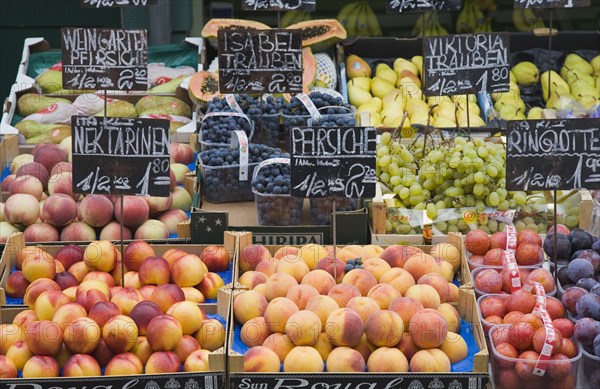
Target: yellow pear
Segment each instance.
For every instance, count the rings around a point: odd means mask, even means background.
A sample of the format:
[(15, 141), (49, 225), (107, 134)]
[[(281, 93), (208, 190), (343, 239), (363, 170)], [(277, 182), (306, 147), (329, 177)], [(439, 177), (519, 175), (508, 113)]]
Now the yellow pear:
[(405, 110), (409, 113), (407, 114), (412, 115), (418, 110), (424, 110), (428, 115), (429, 109), (429, 107), (424, 101), (416, 99), (411, 99), (406, 102), (406, 105)]
[[(540, 78), (540, 82), (542, 89), (542, 93), (544, 101), (548, 101), (550, 95), (555, 93), (561, 95), (570, 95), (570, 87), (562, 77), (552, 69), (541, 74)], [(550, 86), (548, 81), (550, 80)]]
[(429, 120), (429, 116), (427, 112), (425, 111), (419, 111), (414, 113), (414, 114), (409, 116), (411, 123), (414, 124), (427, 125)]
[(505, 105), (512, 105), (518, 108), (520, 108), (521, 111), (525, 111), (525, 105), (523, 101), (520, 97), (517, 99), (513, 99), (509, 97), (505, 97), (495, 102), (494, 107), (497, 111), (500, 111), (501, 107)]
[(367, 91), (355, 85), (348, 86), (348, 98), (351, 105), (358, 107), (368, 102), (373, 96)]
[(456, 123), (454, 120), (444, 117), (437, 117), (439, 118), (433, 120), (432, 125), (437, 128), (452, 128), (456, 127)]
[[(384, 109), (381, 113), (382, 121), (383, 125), (389, 127), (397, 127), (403, 124), (402, 121), (404, 116), (403, 112), (396, 110), (391, 110), (393, 109), (388, 110)], [(408, 117), (405, 122), (408, 121)]]
[(373, 95), (382, 98), (391, 90), (395, 89), (395, 85), (386, 80), (380, 77), (373, 77), (371, 85), (371, 91)]
[(502, 105), (499, 110), (499, 114), (502, 119), (509, 120), (516, 120), (515, 118), (517, 117), (517, 113), (521, 112), (521, 108), (514, 106), (516, 105), (505, 104), (507, 105)]
[(380, 114), (375, 112), (371, 112), (373, 113), (370, 113), (370, 125), (373, 126), (381, 126), (382, 124), (382, 120)]
[(449, 96), (428, 96), (426, 99), (427, 104), (430, 106), (442, 103), (442, 102), (446, 102), (453, 103), (453, 99)]
[(509, 81), (514, 83), (518, 82), (517, 81), (516, 75), (512, 72), (512, 69), (509, 73)]
[(475, 94), (471, 94), (465, 95), (467, 94), (464, 94), (460, 95), (454, 95), (450, 97), (453, 102), (457, 102), (463, 104), (463, 106), (466, 101), (477, 104), (477, 98)]
[[(434, 114), (438, 113), (443, 110), (449, 110), (453, 112), (456, 108), (456, 105), (452, 102), (446, 100), (442, 100), (440, 103), (436, 104), (435, 105), (432, 109), (432, 111)], [(429, 104), (430, 108), (431, 107), (433, 105)]]
[(600, 103), (600, 102), (596, 97), (589, 95), (585, 95), (577, 99), (578, 102), (583, 106), (585, 110), (595, 109)]
[(467, 124), (466, 112), (463, 117), (459, 117), (458, 124), (462, 127), (482, 127), (486, 126), (486, 124), (484, 120), (479, 116), (472, 116), (469, 118), (469, 122)]
[(591, 64), (581, 57), (574, 53), (570, 53), (565, 59), (564, 63), (563, 68), (567, 68), (567, 70), (577, 69), (583, 73), (591, 75), (595, 72)]
[(420, 74), (418, 69), (417, 66), (410, 61), (403, 58), (397, 58), (394, 62), (393, 66), (393, 70), (398, 73), (402, 71), (403, 70), (408, 70), (412, 72), (414, 74)]
[(348, 86), (353, 85), (357, 86), (367, 91), (370, 91), (371, 87), (371, 78), (367, 77), (357, 77), (350, 79), (348, 82)]
[(396, 83), (398, 77), (395, 71), (388, 65), (384, 63), (381, 63), (377, 65), (375, 73), (376, 77), (380, 77), (388, 81), (393, 84), (397, 84)]
[(420, 55), (416, 55), (411, 58), (411, 62), (417, 67), (418, 71), (417, 75), (421, 75), (423, 72), (422, 73), (423, 65), (423, 57)]
[(595, 82), (594, 77), (590, 75), (582, 73), (576, 70), (572, 70), (567, 73), (566, 78), (567, 83), (572, 87), (577, 83), (582, 82), (587, 84), (591, 86), (594, 86)]
[[(475, 103), (471, 102), (468, 103), (470, 114), (473, 115), (480, 115), (480, 110), (479, 106)], [(459, 103), (458, 105), (458, 109), (466, 111), (466, 104), (462, 103), (463, 104)]]
[(377, 97), (372, 97), (367, 103), (360, 105), (357, 109), (357, 113), (364, 112), (378, 112), (381, 110), (382, 106), (382, 100)]
[(401, 105), (403, 110), (404, 109), (406, 100), (404, 99), (403, 98), (401, 91), (398, 89), (394, 89), (390, 91), (382, 98), (383, 105), (384, 107), (392, 102), (395, 102)]
[(592, 96), (597, 99), (600, 98), (600, 90), (596, 89), (594, 86), (590, 86), (581, 80), (580, 82), (571, 89), (571, 95), (575, 97), (576, 98), (580, 96)]
[(600, 55), (595, 56), (590, 62), (590, 64), (592, 67), (594, 72), (594, 76), (599, 77), (600, 75)]
[(540, 107), (532, 107), (527, 114), (527, 119), (533, 120), (537, 120), (542, 119), (543, 109)]

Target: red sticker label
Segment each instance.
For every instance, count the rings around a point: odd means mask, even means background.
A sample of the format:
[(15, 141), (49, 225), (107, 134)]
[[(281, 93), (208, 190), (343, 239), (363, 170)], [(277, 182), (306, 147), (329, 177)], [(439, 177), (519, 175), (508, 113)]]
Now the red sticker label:
[(515, 227), (513, 226), (506, 226), (505, 228), (505, 232), (507, 236), (507, 249), (510, 250), (516, 250), (517, 246), (517, 232)]
[(156, 85), (160, 85), (171, 81), (173, 79), (168, 77), (162, 76), (163, 77), (158, 77), (156, 80)]
[(58, 62), (58, 63), (49, 68), (49, 70), (62, 71), (62, 62)]
[(57, 110), (58, 108), (58, 103), (53, 103), (53, 104), (42, 110), (37, 113), (42, 114), (48, 114), (53, 112)]
[(544, 375), (548, 366), (548, 362), (551, 358), (553, 349), (557, 341), (556, 332), (555, 328), (553, 327), (552, 320), (546, 308), (546, 295), (543, 287), (539, 282), (534, 282), (533, 286), (536, 292), (536, 309), (542, 320), (546, 335), (544, 344), (540, 353), (540, 356), (534, 369), (533, 370), (533, 374), (540, 376)]
[(504, 256), (505, 260), (503, 264), (504, 265), (504, 269), (507, 273), (510, 281), (511, 293), (521, 289), (522, 285), (521, 284), (519, 271), (515, 256), (514, 251), (510, 250), (506, 250)]

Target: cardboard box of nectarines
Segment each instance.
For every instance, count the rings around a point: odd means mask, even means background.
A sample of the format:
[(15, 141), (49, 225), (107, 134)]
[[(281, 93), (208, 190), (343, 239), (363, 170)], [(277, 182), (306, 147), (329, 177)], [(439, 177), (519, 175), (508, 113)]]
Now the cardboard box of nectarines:
[[(77, 244), (55, 244), (26, 246), (23, 233), (12, 234), (0, 259), (0, 305), (23, 305), (34, 308), (37, 297), (45, 291), (52, 290), (59, 292), (60, 300), (49, 304), (58, 308), (62, 300), (70, 299), (89, 309), (96, 301), (121, 300), (128, 306), (143, 300), (154, 300), (163, 305), (164, 311), (178, 301), (186, 300), (198, 303), (217, 304), (219, 300), (229, 298), (219, 294), (222, 287), (233, 280), (233, 261), (236, 253), (237, 235), (225, 232), (223, 245), (197, 245), (151, 244), (143, 240), (125, 241), (122, 252), (118, 241), (100, 240), (89, 243), (81, 242)], [(121, 287), (123, 277), (125, 288)]]
[[(473, 291), (459, 289), (457, 309), (445, 302), (434, 308), (425, 301), (421, 302), (415, 298), (386, 296), (384, 284), (379, 284), (381, 288), (370, 296), (356, 296), (350, 299), (342, 290), (324, 296), (303, 284), (290, 290), (286, 297), (272, 297), (278, 286), (264, 290), (234, 290), (228, 350), (229, 381), (232, 388), (303, 388), (316, 387), (423, 388), (484, 388), (489, 381), (488, 352), (479, 321)], [(317, 282), (324, 289), (327, 282)], [(318, 280), (318, 272), (313, 279)]]
[[(102, 377), (103, 385), (131, 388), (224, 388), (225, 340), (228, 330), (228, 317), (230, 310), (231, 290), (220, 286), (224, 283), (216, 273), (205, 272), (203, 259), (212, 267), (208, 254), (219, 256), (225, 251), (226, 266), (231, 267), (228, 251), (224, 248), (203, 254), (191, 246), (151, 246), (142, 241), (135, 241), (135, 246), (129, 245), (122, 257), (131, 268), (136, 258), (145, 257), (137, 270), (125, 273), (125, 287), (116, 286), (115, 278), (121, 280), (119, 270), (111, 274), (106, 269), (100, 270), (105, 262), (105, 252), (113, 250), (113, 257), (119, 256), (107, 241), (88, 244), (79, 266), (52, 278), (38, 278), (26, 289), (24, 298), (28, 305), (2, 306), (0, 313), (0, 377), (15, 379), (2, 382), (13, 388), (24, 385), (37, 387), (90, 387)], [(4, 253), (7, 261), (15, 261), (17, 255), (24, 256), (23, 274), (28, 276), (46, 271), (46, 263), (72, 259), (77, 252), (75, 245), (68, 248), (70, 255), (65, 257), (57, 246), (22, 246), (22, 234), (17, 234), (17, 243), (10, 241)], [(6, 279), (7, 269), (12, 263), (2, 262), (4, 266), (3, 281), (5, 286), (23, 286)], [(230, 236), (226, 247), (235, 248), (235, 237)], [(93, 276), (81, 281), (76, 278), (84, 274)], [(90, 250), (98, 253), (93, 261)], [(169, 265), (175, 254), (181, 255)], [(22, 248), (15, 255), (15, 246)], [(154, 255), (146, 257), (151, 248)], [(27, 270), (29, 261), (35, 265)]]

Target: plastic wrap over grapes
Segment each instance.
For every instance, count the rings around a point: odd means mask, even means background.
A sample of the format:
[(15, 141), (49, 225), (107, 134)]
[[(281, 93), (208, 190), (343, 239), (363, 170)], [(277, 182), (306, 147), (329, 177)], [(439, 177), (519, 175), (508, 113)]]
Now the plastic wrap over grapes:
[(254, 121), (255, 125), (255, 132), (254, 137), (256, 142), (265, 144), (272, 147), (276, 147), (279, 141), (279, 137), (281, 130), (281, 113), (284, 103), (283, 97), (274, 98), (273, 96), (269, 96), (264, 100), (259, 100), (252, 102), (246, 112), (250, 119)]
[[(326, 225), (330, 224), (330, 218), (333, 208), (333, 197), (328, 197), (324, 198), (311, 198), (310, 203), (312, 220), (315, 225)], [(335, 197), (336, 207), (336, 211), (340, 212), (353, 211), (358, 208), (359, 199), (340, 197)]]
[(205, 117), (200, 126), (200, 143), (203, 151), (211, 148), (220, 147), (229, 147), (233, 133), (235, 130), (241, 130), (245, 132), (249, 140), (252, 138), (253, 132), (253, 123), (244, 117), (240, 116), (229, 116), (225, 114), (221, 116), (215, 116)]
[(293, 225), (299, 225), (301, 218), (304, 199), (290, 196), (290, 188), (291, 182), (289, 165), (285, 164), (271, 164), (263, 167), (252, 180), (252, 188), (255, 195), (255, 201), (257, 209), (258, 221), (260, 225), (280, 226)]
[[(226, 148), (214, 148), (209, 150), (200, 152), (199, 158), (201, 162), (202, 180), (202, 184), (207, 201), (217, 203), (247, 201), (251, 201), (254, 199), (252, 191), (251, 180), (243, 181), (239, 181), (239, 150)], [(287, 156), (287, 154), (282, 154), (280, 149), (273, 148), (260, 144), (249, 144), (248, 167), (248, 177), (252, 177), (253, 172), (259, 163), (267, 159), (278, 157)]]

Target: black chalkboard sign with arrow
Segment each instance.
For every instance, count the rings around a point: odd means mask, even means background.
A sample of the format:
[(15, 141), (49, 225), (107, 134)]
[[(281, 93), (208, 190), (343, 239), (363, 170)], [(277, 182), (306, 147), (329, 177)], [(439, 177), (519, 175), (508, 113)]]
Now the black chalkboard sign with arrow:
[(98, 194), (145, 195), (167, 197), (170, 191), (170, 153), (169, 121), (165, 119), (154, 119), (72, 116), (73, 188), (73, 193)]
[(274, 29), (268, 30), (226, 30), (218, 30), (219, 93), (297, 93), (302, 92), (302, 45), (301, 32), (297, 30)]
[(62, 69), (62, 80), (64, 89), (79, 90), (83, 89), (104, 90), (148, 90), (147, 59), (147, 30), (98, 29), (94, 28), (61, 28)]
[(568, 8), (591, 7), (591, 0), (514, 0), (514, 8), (529, 8), (533, 9), (538, 8)]
[(296, 197), (313, 198), (335, 196), (354, 198), (371, 198), (375, 196), (376, 170), (376, 130), (371, 127), (296, 127), (291, 130), (292, 139), (291, 150), (291, 194)]
[(157, 4), (159, 0), (81, 0), (81, 6), (85, 8), (112, 8), (121, 7), (140, 6), (144, 6), (148, 5)]
[(582, 119), (564, 119), (509, 121), (507, 131), (506, 185), (508, 190), (522, 190), (526, 191), (549, 190), (600, 189), (600, 118), (584, 118)]
[(433, 11), (457, 11), (461, 9), (462, 4), (462, 0), (389, 0), (387, 7), (387, 13), (411, 13)]
[(425, 37), (423, 40), (424, 94), (428, 96), (451, 95), (485, 92), (504, 92), (509, 90), (510, 67), (509, 54), (509, 33), (476, 33), (474, 34), (459, 34), (443, 36)]
[(314, 11), (316, 7), (316, 0), (242, 0), (242, 10), (253, 11), (287, 11), (291, 10), (306, 11)]

